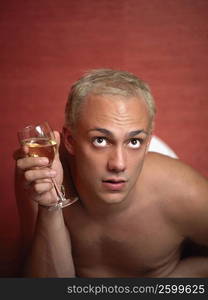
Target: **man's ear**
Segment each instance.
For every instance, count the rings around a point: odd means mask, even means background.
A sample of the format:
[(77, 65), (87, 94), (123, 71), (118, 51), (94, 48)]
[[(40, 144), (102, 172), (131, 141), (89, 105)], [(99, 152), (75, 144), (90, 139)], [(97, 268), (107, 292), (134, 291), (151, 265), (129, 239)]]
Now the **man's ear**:
[(153, 135), (153, 132), (155, 124), (154, 118), (151, 122), (149, 129), (148, 128), (149, 133), (147, 139), (146, 150), (146, 154), (148, 152), (151, 140)]
[(65, 147), (70, 154), (73, 155), (74, 155), (74, 141), (71, 128), (67, 127), (64, 126), (62, 132), (63, 140)]
[(149, 147), (152, 137), (152, 133), (150, 133), (147, 138), (146, 151), (147, 154)]

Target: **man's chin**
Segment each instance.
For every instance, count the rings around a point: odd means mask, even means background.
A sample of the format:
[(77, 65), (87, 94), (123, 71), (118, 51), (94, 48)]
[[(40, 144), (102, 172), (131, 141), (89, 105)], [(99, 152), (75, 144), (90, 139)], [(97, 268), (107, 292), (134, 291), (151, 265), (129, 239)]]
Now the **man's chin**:
[(105, 193), (104, 195), (100, 195), (100, 201), (101, 201), (107, 204), (115, 204), (123, 202), (126, 197), (125, 197), (124, 193)]

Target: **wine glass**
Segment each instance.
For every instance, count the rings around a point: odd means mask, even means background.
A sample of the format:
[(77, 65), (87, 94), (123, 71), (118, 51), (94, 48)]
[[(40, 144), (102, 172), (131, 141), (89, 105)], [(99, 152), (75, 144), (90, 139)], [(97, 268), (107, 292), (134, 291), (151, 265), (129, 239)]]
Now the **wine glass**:
[[(28, 156), (33, 157), (47, 157), (49, 160), (49, 167), (51, 167), (57, 150), (57, 145), (54, 133), (47, 121), (39, 124), (35, 125), (31, 125), (27, 126), (18, 132), (18, 137), (20, 144), (28, 147)], [(73, 199), (66, 199), (63, 184), (60, 190), (55, 179), (51, 178), (53, 184), (58, 198), (58, 202), (54, 206), (50, 206), (48, 210), (52, 210), (58, 208), (63, 208), (67, 206), (72, 204), (78, 200), (78, 197), (74, 197)]]

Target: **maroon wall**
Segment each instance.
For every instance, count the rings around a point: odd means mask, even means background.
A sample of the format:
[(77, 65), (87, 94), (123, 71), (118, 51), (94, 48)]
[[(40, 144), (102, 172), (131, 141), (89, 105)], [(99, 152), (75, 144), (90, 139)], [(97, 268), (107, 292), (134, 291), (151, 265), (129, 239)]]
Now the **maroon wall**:
[(0, 64), (1, 116), (0, 121), (1, 135), (1, 171), (0, 176), (1, 194), (0, 217), (0, 276), (15, 276), (15, 266), (18, 261), (17, 254), (17, 248), (19, 237), (19, 224), (14, 196), (13, 179), (14, 162), (12, 158), (12, 153), (17, 147), (16, 130), (33, 121), (47, 120), (57, 129), (61, 129), (63, 122), (63, 111), (69, 87), (84, 71), (94, 68), (112, 68), (125, 69), (135, 73), (149, 83), (155, 96), (158, 108), (157, 122), (155, 133), (169, 144), (183, 160), (199, 170), (203, 175), (208, 175), (207, 151), (208, 101), (208, 0), (111, 0), (70, 0), (35, 0), (9, 0), (0, 2)]

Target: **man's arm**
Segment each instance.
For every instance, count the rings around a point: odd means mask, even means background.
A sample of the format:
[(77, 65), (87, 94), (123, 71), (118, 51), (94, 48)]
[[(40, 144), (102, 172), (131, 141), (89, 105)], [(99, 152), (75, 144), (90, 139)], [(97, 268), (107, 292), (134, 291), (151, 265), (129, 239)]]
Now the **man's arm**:
[(191, 167), (182, 164), (179, 170), (177, 186), (174, 187), (176, 196), (175, 198), (175, 202), (172, 203), (172, 217), (176, 227), (183, 236), (187, 239), (187, 238), (197, 244), (208, 247), (208, 180)]
[[(49, 210), (48, 208), (57, 202), (57, 197), (52, 184), (51, 177), (55, 177), (59, 186), (63, 179), (63, 170), (57, 153), (56, 157), (53, 163), (53, 169), (56, 172), (51, 172), (51, 169), (47, 167), (47, 162), (43, 162), (42, 158), (23, 157), (17, 160), (16, 181), (16, 191), (18, 204), (22, 227), (22, 233), (23, 241), (22, 246), (27, 249), (24, 255), (26, 258), (24, 262), (23, 276), (34, 277), (75, 277), (74, 266), (71, 251), (71, 245), (70, 236), (64, 222), (63, 213), (61, 209)], [(26, 155), (28, 149), (24, 149)], [(56, 139), (59, 140), (59, 135)]]
[(208, 182), (207, 178), (189, 166), (179, 160), (156, 154), (152, 154), (151, 160), (154, 161), (152, 176), (153, 177), (152, 181), (156, 191), (158, 194), (158, 199), (161, 203), (161, 211), (167, 223), (177, 231), (179, 235), (194, 242), (195, 243), (201, 245), (208, 246)]
[(31, 249), (25, 266), (24, 273), (25, 277), (75, 277), (74, 265), (71, 253), (71, 243), (69, 233), (64, 223), (63, 215), (61, 209), (50, 211), (46, 208), (40, 206), (38, 213), (36, 227)]
[(160, 191), (159, 198), (162, 199), (161, 207), (164, 218), (169, 226), (171, 226), (184, 241), (191, 241), (192, 249), (195, 251), (188, 251), (188, 255), (182, 258), (168, 277), (208, 277), (208, 182), (207, 178), (200, 174), (191, 167), (178, 160), (155, 154), (152, 154), (152, 159), (154, 159), (154, 184), (156, 188), (160, 187)]
[(188, 257), (179, 261), (178, 265), (176, 267), (168, 276), (168, 277), (173, 278), (207, 278), (208, 276), (208, 257), (204, 257), (201, 256), (197, 257)]

